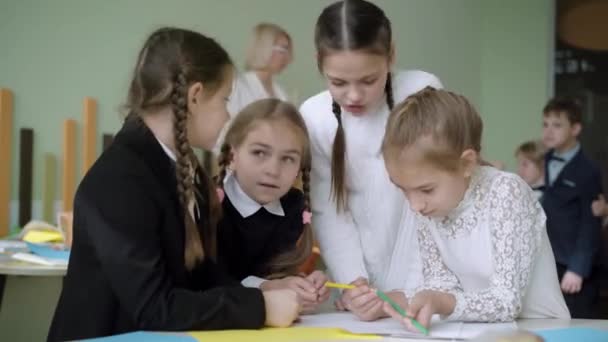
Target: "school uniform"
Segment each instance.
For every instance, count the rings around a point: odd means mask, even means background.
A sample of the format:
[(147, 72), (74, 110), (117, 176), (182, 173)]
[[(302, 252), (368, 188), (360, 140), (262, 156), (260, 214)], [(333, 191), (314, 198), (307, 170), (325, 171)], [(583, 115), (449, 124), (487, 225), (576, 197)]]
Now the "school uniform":
[(571, 318), (558, 283), (555, 262), (545, 227), (545, 215), (540, 204), (527, 184), (519, 176), (482, 165), (474, 172), (464, 196), (459, 205), (445, 217), (429, 218), (416, 214), (416, 221), (423, 265), (424, 282), (421, 288), (406, 294), (410, 299), (416, 292), (429, 289), (452, 293), (456, 299), (456, 305), (448, 320), (471, 321), (511, 321), (517, 318)]
[(598, 295), (598, 287), (595, 268), (600, 239), (600, 232), (601, 224), (600, 219), (594, 216), (591, 210), (592, 201), (597, 198), (601, 191), (601, 176), (598, 168), (582, 151), (578, 145), (571, 150), (559, 155), (554, 151), (549, 151), (545, 157), (546, 183), (542, 204), (547, 216), (547, 230), (555, 255), (560, 281), (565, 271), (571, 271), (583, 277), (583, 286), (580, 292), (576, 294), (565, 294), (566, 301), (574, 318), (594, 318), (593, 308)]
[(534, 196), (539, 202), (540, 200), (541, 202), (545, 187), (544, 179), (535, 184), (531, 185), (532, 191), (533, 189)]
[(286, 93), (279, 83), (273, 79), (272, 84), (273, 94), (269, 94), (259, 78), (255, 71), (249, 71), (244, 73), (243, 73), (236, 79), (227, 105), (228, 111), (232, 117), (236, 116), (243, 108), (251, 103), (261, 99), (272, 98), (276, 98), (287, 102), (287, 97)]
[[(90, 338), (141, 330), (171, 331), (250, 328), (262, 327), (265, 320), (265, 308), (262, 293), (258, 290), (243, 287), (208, 258), (189, 272), (184, 266), (184, 231), (183, 212), (177, 197), (174, 162), (163, 150), (158, 140), (139, 118), (129, 117), (110, 147), (102, 154), (83, 179), (77, 190), (74, 203), (74, 237), (68, 269), (48, 337), (49, 342)], [(195, 217), (201, 233), (208, 221), (207, 198), (198, 196)], [(208, 193), (197, 181), (198, 193)]]
[(304, 196), (300, 190), (293, 188), (278, 200), (262, 205), (251, 198), (244, 192), (233, 173), (229, 173), (224, 181), (223, 216), (218, 226), (218, 261), (229, 273), (234, 278), (242, 281), (244, 286), (259, 287), (269, 274), (268, 264), (276, 256), (294, 249), (304, 229), (302, 214), (304, 207)]
[[(312, 225), (321, 248), (321, 253), (330, 273), (336, 281), (347, 283), (354, 281), (358, 277), (364, 277), (381, 290), (387, 290), (416, 287), (422, 279), (421, 266), (415, 229), (411, 222), (413, 214), (405, 197), (397, 187), (390, 181), (381, 152), (381, 145), (390, 111), (385, 101), (377, 108), (363, 115), (354, 115), (343, 109), (341, 115), (346, 145), (346, 167), (345, 178), (348, 206), (344, 212), (338, 212), (331, 195), (331, 160), (333, 144), (338, 124), (332, 109), (332, 99), (328, 90), (306, 100), (300, 110), (306, 122), (310, 138), (312, 158), (311, 185)], [(408, 96), (428, 86), (442, 88), (441, 82), (433, 75), (422, 71), (413, 70), (394, 73), (392, 82), (395, 105)], [(394, 242), (399, 231), (405, 231), (407, 243), (402, 247), (409, 263), (404, 264), (402, 259), (393, 265)]]

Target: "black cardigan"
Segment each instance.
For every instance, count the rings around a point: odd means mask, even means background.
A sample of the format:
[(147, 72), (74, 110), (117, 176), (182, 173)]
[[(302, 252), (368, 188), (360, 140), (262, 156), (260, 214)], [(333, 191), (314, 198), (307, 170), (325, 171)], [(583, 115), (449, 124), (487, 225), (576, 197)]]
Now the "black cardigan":
[[(212, 261), (207, 260), (190, 272), (184, 267), (184, 231), (183, 212), (178, 202), (173, 162), (166, 154), (154, 136), (141, 120), (136, 118), (127, 120), (111, 145), (91, 168), (78, 187), (74, 203), (74, 238), (68, 269), (48, 337), (49, 342), (97, 337), (139, 330), (154, 330), (165, 331), (256, 328), (263, 326), (265, 319), (265, 308), (262, 294), (259, 290), (242, 287)], [(203, 210), (199, 225), (205, 224), (208, 214)]]
[(233, 277), (240, 280), (252, 275), (264, 278), (270, 275), (268, 264), (273, 258), (284, 252), (297, 248), (296, 244), (303, 231), (304, 225), (302, 219), (302, 213), (304, 209), (304, 196), (300, 190), (293, 188), (280, 199), (285, 216), (277, 216), (261, 208), (256, 213), (244, 219), (226, 195), (223, 201), (223, 217), (219, 224), (218, 235), (218, 256), (219, 262), (229, 273)]

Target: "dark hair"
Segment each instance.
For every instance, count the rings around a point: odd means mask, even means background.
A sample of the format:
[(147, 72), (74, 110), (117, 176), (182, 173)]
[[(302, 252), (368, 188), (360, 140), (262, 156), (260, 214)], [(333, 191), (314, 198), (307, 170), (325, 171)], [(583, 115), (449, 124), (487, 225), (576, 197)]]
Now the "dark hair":
[[(191, 85), (198, 82), (204, 83), (207, 96), (212, 95), (225, 82), (227, 69), (233, 65), (228, 53), (214, 40), (196, 32), (175, 28), (161, 28), (150, 35), (140, 52), (130, 86), (126, 107), (132, 116), (140, 116), (151, 110), (155, 110), (169, 106), (173, 109), (174, 121), (174, 132), (176, 152), (176, 173), (178, 197), (184, 213), (185, 236), (184, 259), (186, 268), (190, 270), (207, 256), (216, 258), (216, 226), (220, 213), (219, 201), (212, 181), (200, 166), (187, 138), (188, 90)], [(210, 217), (209, 221), (200, 231), (189, 210), (189, 205), (196, 202), (195, 194), (197, 190), (194, 183), (200, 183), (206, 191), (207, 207)]]
[[(231, 162), (233, 157), (231, 152), (233, 148), (238, 148), (245, 140), (250, 131), (261, 122), (281, 121), (289, 124), (302, 143), (302, 156), (300, 168), (302, 179), (302, 187), (304, 195), (304, 211), (311, 212), (310, 201), (310, 169), (311, 161), (309, 135), (304, 120), (298, 111), (292, 104), (276, 99), (262, 99), (254, 102), (245, 107), (235, 118), (231, 124), (226, 134), (218, 161), (220, 169), (219, 175), (217, 180), (218, 186), (223, 187), (223, 181), (227, 173), (227, 169)], [(305, 224), (302, 235), (297, 243), (296, 248), (287, 251), (272, 258), (267, 266), (269, 274), (268, 279), (283, 277), (296, 274), (299, 267), (311, 254), (313, 243), (313, 236), (310, 224)]]
[[(362, 0), (344, 0), (335, 3), (325, 8), (317, 20), (315, 34), (315, 43), (318, 55), (318, 68), (322, 71), (322, 62), (324, 57), (333, 51), (356, 50), (373, 54), (390, 56), (392, 52), (392, 34), (390, 21), (379, 7), (370, 2)], [(334, 140), (332, 155), (332, 181), (331, 192), (338, 211), (344, 209), (346, 205), (345, 172), (345, 136), (341, 118), (341, 109), (338, 103), (333, 99), (332, 104), (332, 110), (338, 122), (338, 126)], [(394, 104), (392, 88), (392, 78), (389, 72), (385, 86), (386, 99), (389, 109), (392, 109)]]
[(571, 124), (582, 124), (582, 109), (576, 100), (568, 98), (557, 98), (550, 99), (543, 109), (543, 115), (544, 117), (556, 115), (557, 116), (564, 114), (570, 123)]

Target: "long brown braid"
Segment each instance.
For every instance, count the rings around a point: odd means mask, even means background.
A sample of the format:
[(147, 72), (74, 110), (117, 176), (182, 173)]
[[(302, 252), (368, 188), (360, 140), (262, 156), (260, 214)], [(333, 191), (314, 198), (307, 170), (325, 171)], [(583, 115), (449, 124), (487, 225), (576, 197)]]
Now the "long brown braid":
[(344, 129), (342, 123), (341, 112), (341, 108), (335, 100), (332, 100), (332, 111), (336, 119), (338, 124), (332, 147), (331, 172), (331, 193), (336, 204), (336, 207), (338, 211), (344, 210), (347, 204), (346, 197), (346, 182), (345, 178), (346, 170), (346, 160), (345, 156), (346, 150), (346, 142)]
[[(323, 68), (323, 58), (329, 54), (339, 51), (360, 51), (372, 54), (385, 56), (390, 59), (393, 53), (392, 46), (392, 33), (390, 21), (382, 10), (373, 3), (362, 0), (343, 0), (334, 3), (324, 9), (317, 21), (315, 32), (315, 43), (318, 54), (317, 66), (321, 72)], [(338, 124), (332, 148), (331, 171), (331, 194), (336, 206), (337, 211), (342, 211), (347, 207), (346, 184), (346, 145), (345, 134), (341, 117), (342, 113), (339, 104), (333, 99), (332, 104), (332, 111), (337, 120)], [(389, 110), (393, 110), (394, 102), (392, 84), (392, 76), (389, 71), (385, 86), (386, 100)]]
[[(338, 124), (332, 148), (332, 158), (331, 163), (332, 177), (331, 192), (335, 202), (338, 211), (344, 210), (347, 204), (346, 197), (346, 187), (345, 183), (346, 163), (345, 157), (346, 151), (345, 133), (343, 128), (341, 116), (341, 108), (335, 100), (332, 103), (332, 111), (337, 120)], [(392, 110), (394, 105), (392, 85), (392, 77), (390, 71), (387, 76), (385, 87), (386, 100), (389, 110)]]
[[(191, 270), (206, 257), (216, 258), (216, 225), (219, 218), (221, 209), (215, 188), (207, 173), (201, 167), (189, 143), (187, 130), (189, 114), (188, 105), (188, 91), (192, 85), (199, 82), (205, 85), (205, 96), (211, 96), (225, 83), (229, 70), (233, 65), (226, 51), (214, 40), (196, 32), (177, 28), (166, 27), (155, 31), (147, 40), (139, 54), (125, 107), (131, 116), (144, 116), (163, 108), (170, 107), (173, 113), (173, 129), (176, 154), (176, 174), (178, 199), (183, 211), (184, 225), (184, 262), (187, 269)], [(201, 222), (199, 226), (193, 215), (200, 215)], [(191, 214), (189, 208), (193, 206), (195, 211)]]
[(221, 146), (220, 154), (217, 161), (219, 168), (219, 172), (216, 181), (218, 187), (223, 188), (223, 181), (227, 174), (227, 170), (231, 162), (232, 158), (231, 145), (227, 143), (223, 143), (222, 148)]
[(394, 100), (392, 82), (392, 75), (389, 71), (387, 78), (385, 86), (385, 90), (386, 100), (389, 110), (392, 110), (394, 107)]
[[(208, 199), (209, 217), (208, 224), (202, 225), (202, 230), (204, 238), (202, 239), (205, 256), (215, 260), (217, 253), (217, 225), (222, 215), (222, 207), (216, 191), (216, 187), (210, 174), (204, 171), (204, 169), (201, 165), (199, 159), (191, 148), (189, 157), (192, 165), (195, 165), (194, 180), (195, 185), (194, 190), (198, 197), (202, 199)], [(200, 188), (209, 190), (207, 194), (202, 194), (198, 192), (199, 186)]]
[[(275, 279), (297, 274), (300, 266), (308, 259), (311, 254), (314, 241), (312, 227), (310, 223), (304, 224), (302, 233), (296, 245), (296, 248), (279, 255), (271, 260), (269, 264), (269, 274), (268, 279)], [(301, 169), (302, 186), (304, 197), (304, 211), (311, 212), (310, 199), (310, 167), (305, 167)]]
[[(192, 269), (196, 263), (204, 260), (204, 254), (203, 243), (197, 226), (194, 217), (197, 206), (194, 189), (194, 174), (198, 169), (198, 163), (193, 166), (191, 157), (192, 151), (187, 138), (187, 119), (188, 115), (187, 106), (187, 83), (184, 75), (181, 71), (176, 77), (173, 92), (171, 97), (174, 116), (174, 133), (176, 153), (176, 172), (178, 199), (184, 211), (185, 233), (185, 264), (188, 269)], [(190, 208), (194, 206), (191, 213)]]
[[(282, 121), (287, 123), (294, 128), (302, 142), (301, 174), (302, 178), (304, 199), (303, 211), (311, 212), (310, 199), (310, 169), (311, 161), (309, 137), (304, 120), (294, 106), (286, 102), (275, 99), (264, 99), (255, 102), (245, 107), (236, 117), (227, 131), (218, 161), (220, 171), (217, 181), (217, 185), (223, 188), (223, 181), (227, 173), (227, 169), (232, 161), (232, 148), (238, 148), (245, 140), (249, 132), (260, 122)], [(310, 224), (305, 224), (301, 235), (295, 247), (273, 258), (267, 265), (269, 274), (268, 279), (274, 279), (297, 274), (298, 268), (311, 255), (313, 243), (313, 232)]]

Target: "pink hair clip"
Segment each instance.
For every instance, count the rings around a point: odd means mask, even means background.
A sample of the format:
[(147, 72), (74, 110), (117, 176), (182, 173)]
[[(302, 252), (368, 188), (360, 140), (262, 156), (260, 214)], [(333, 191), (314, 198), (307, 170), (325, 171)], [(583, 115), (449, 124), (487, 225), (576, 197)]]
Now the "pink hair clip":
[(217, 195), (219, 199), (220, 203), (221, 201), (222, 203), (225, 196), (225, 194), (222, 188), (218, 187), (219, 188), (216, 188)]
[(312, 214), (310, 211), (306, 210), (304, 212), (303, 210), (302, 216), (303, 224), (311, 224)]

